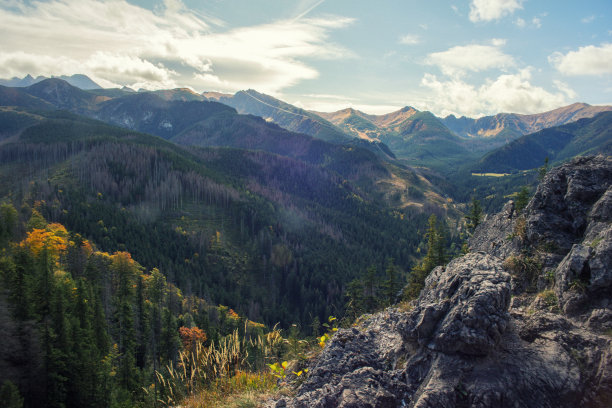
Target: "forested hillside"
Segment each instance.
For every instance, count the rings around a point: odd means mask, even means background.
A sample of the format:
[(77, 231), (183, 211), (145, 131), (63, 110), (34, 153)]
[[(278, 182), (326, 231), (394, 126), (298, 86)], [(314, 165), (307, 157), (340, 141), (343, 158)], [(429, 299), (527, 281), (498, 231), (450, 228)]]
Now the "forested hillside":
[[(68, 230), (62, 224), (49, 222), (38, 212), (44, 208), (44, 202), (35, 202), (33, 207), (23, 205), (18, 212), (10, 203), (0, 205), (0, 279), (4, 290), (0, 294), (0, 329), (4, 337), (4, 345), (0, 354), (1, 379), (5, 382), (2, 388), (4, 403), (14, 406), (20, 402), (26, 407), (65, 407), (154, 406), (169, 395), (154, 371), (166, 372), (166, 365), (176, 361), (180, 351), (204, 342), (219, 344), (224, 336), (232, 334), (260, 338), (266, 333), (264, 326), (241, 317), (228, 307), (216, 305), (182, 291), (169, 282), (159, 269), (142, 267), (127, 251), (105, 252), (81, 235)], [(251, 346), (252, 355), (256, 356), (257, 346)]]
[[(403, 270), (410, 269), (427, 215), (415, 210), (394, 210), (384, 206), (342, 174), (345, 169), (341, 161), (319, 165), (262, 152), (226, 149), (193, 149), (189, 151), (158, 138), (117, 128), (65, 113), (46, 113), (35, 125), (27, 127), (18, 138), (7, 139), (0, 147), (0, 182), (4, 199), (16, 205), (39, 203), (39, 210), (49, 221), (61, 223), (97, 243), (102, 250), (109, 252), (128, 250), (136, 260), (148, 268), (158, 267), (167, 278), (183, 290), (232, 307), (252, 319), (271, 324), (300, 322), (306, 325), (315, 318), (342, 312), (344, 285), (374, 265), (381, 270), (392, 259)], [(22, 112), (28, 119), (33, 114)]]

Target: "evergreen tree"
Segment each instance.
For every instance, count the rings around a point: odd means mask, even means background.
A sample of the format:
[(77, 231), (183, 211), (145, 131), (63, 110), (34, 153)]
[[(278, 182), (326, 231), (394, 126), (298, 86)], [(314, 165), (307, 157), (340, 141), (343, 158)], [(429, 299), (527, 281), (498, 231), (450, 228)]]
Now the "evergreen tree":
[(367, 270), (364, 278), (363, 285), (363, 290), (364, 294), (363, 299), (363, 304), (366, 311), (369, 312), (375, 311), (378, 307), (380, 302), (379, 293), (377, 272), (375, 266), (371, 265)]
[(398, 270), (396, 264), (395, 266), (392, 260), (389, 262), (385, 272), (386, 274), (386, 279), (383, 283), (383, 291), (382, 295), (385, 306), (391, 305), (395, 303), (398, 293), (401, 288), (401, 283)]
[(180, 342), (180, 338), (178, 332), (178, 327), (176, 319), (170, 310), (166, 307), (164, 307), (162, 313), (162, 325), (160, 347), (160, 356), (166, 361), (175, 361)]
[(538, 169), (538, 180), (541, 181), (543, 180), (545, 176), (548, 171), (549, 167), (549, 159), (550, 158), (546, 157), (544, 163), (544, 165)]
[(426, 236), (427, 238), (427, 253), (421, 262), (413, 268), (409, 276), (407, 289), (404, 294), (404, 298), (413, 299), (418, 297), (423, 286), (426, 278), (433, 269), (437, 266), (446, 264), (446, 244), (445, 233), (443, 228), (438, 221), (436, 215), (431, 215), (428, 222), (429, 226)]
[(364, 297), (363, 281), (359, 280), (352, 280), (347, 286), (345, 293), (347, 300), (345, 307), (345, 317), (348, 321), (352, 322), (366, 311)]
[(10, 204), (2, 204), (0, 207), (0, 249), (5, 248), (9, 241), (13, 237), (16, 231), (18, 216), (16, 209)]
[(469, 213), (465, 217), (467, 221), (467, 226), (469, 233), (473, 233), (477, 226), (481, 223), (482, 215), (482, 208), (479, 200), (474, 197), (473, 196), (472, 200)]
[(311, 324), (312, 334), (313, 337), (318, 337), (320, 332), (321, 325), (320, 320), (318, 316), (315, 316)]
[(121, 251), (113, 256), (112, 267), (116, 289), (116, 295), (114, 299), (115, 339), (118, 343), (118, 349), (120, 356), (118, 371), (118, 380), (121, 387), (128, 391), (135, 391), (138, 385), (137, 382), (138, 375), (136, 367), (135, 351), (136, 339), (134, 325), (134, 313), (133, 304), (134, 298), (133, 287), (137, 270), (134, 262), (129, 254)]
[(522, 212), (526, 207), (529, 202), (530, 194), (528, 188), (524, 185), (519, 192), (516, 198), (515, 204), (515, 208), (518, 213), (522, 213)]
[(6, 408), (23, 408), (24, 404), (24, 401), (19, 392), (18, 388), (11, 381), (5, 380), (0, 389), (0, 401), (2, 401), (2, 406)]

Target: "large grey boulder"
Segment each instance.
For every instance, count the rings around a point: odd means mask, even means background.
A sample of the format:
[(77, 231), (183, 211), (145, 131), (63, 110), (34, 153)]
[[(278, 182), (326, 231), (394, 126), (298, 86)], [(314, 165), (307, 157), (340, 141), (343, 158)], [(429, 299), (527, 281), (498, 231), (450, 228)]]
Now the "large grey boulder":
[(595, 204), (609, 189), (612, 178), (612, 160), (603, 156), (595, 157), (581, 157), (550, 171), (539, 186), (525, 210), (527, 222), (526, 231), (526, 238), (531, 245), (547, 244), (556, 246), (557, 252), (564, 254), (568, 252), (574, 243), (582, 241), (589, 222), (589, 215)]
[(452, 261), (445, 268), (439, 267), (433, 270), (426, 280), (424, 289), (417, 305), (409, 315), (406, 336), (420, 345), (443, 352), (459, 352), (471, 355), (486, 355), (498, 344), (509, 320), (508, 308), (510, 301), (510, 275), (504, 271), (498, 259), (483, 253), (472, 253)]
[(339, 407), (396, 407), (408, 388), (401, 377), (401, 371), (396, 369), (399, 359), (405, 355), (404, 343), (402, 333), (406, 323), (406, 315), (395, 309), (389, 309), (370, 318), (358, 329), (340, 329), (332, 339), (310, 369), (309, 377), (299, 389), (298, 395), (294, 400), (280, 402), (290, 407), (308, 408)]

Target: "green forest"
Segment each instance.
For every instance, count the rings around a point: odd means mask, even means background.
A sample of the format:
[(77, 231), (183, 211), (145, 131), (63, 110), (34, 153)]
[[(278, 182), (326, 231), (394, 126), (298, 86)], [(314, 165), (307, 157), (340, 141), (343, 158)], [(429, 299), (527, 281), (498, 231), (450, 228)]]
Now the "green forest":
[[(354, 148), (339, 151), (342, 159), (319, 164), (264, 152), (222, 148), (179, 147), (155, 136), (124, 130), (64, 112), (17, 111), (3, 118), (15, 128), (26, 127), (17, 138), (0, 144), (0, 182), (2, 197), (0, 270), (3, 290), (0, 296), (2, 330), (9, 340), (2, 359), (2, 393), (17, 406), (33, 407), (128, 406), (173, 405), (194, 394), (195, 389), (177, 373), (188, 369), (203, 376), (198, 385), (216, 393), (238, 378), (269, 388), (276, 387), (275, 376), (267, 364), (320, 349), (317, 338), (328, 333), (329, 317), (346, 326), (359, 314), (373, 311), (398, 301), (410, 270), (427, 250), (428, 213), (408, 208), (391, 208), (370, 195), (362, 178), (348, 179), (353, 154), (371, 156)], [(438, 228), (451, 252), (458, 252), (462, 237), (452, 233), (442, 218)]]

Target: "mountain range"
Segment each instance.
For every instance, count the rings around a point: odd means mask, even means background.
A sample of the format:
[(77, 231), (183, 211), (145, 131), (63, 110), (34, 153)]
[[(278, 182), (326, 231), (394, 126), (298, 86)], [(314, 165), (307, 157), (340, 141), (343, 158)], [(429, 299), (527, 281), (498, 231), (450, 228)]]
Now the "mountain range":
[(542, 165), (547, 158), (552, 164), (565, 161), (579, 155), (588, 155), (597, 154), (612, 155), (612, 112), (607, 111), (590, 118), (584, 118), (564, 125), (547, 128), (531, 134), (523, 136), (487, 154), (473, 167), (474, 171), (486, 173), (490, 172), (497, 173), (511, 172), (519, 170), (529, 170)]
[[(330, 113), (310, 112), (294, 107), (279, 100), (251, 90), (238, 92), (234, 95), (211, 93), (198, 94), (185, 88), (147, 92), (128, 89), (100, 89), (85, 91), (57, 78), (51, 78), (26, 87), (0, 87), (0, 105), (44, 110), (63, 109), (114, 125), (159, 136), (167, 140), (184, 145), (204, 147), (227, 147), (264, 151), (289, 157), (315, 165), (325, 165), (370, 194), (374, 194), (394, 208), (434, 206), (453, 213), (453, 206), (446, 203), (449, 196), (459, 200), (466, 200), (461, 190), (470, 191), (475, 188), (483, 192), (496, 185), (495, 199), (489, 202), (493, 211), (503, 204), (502, 197), (511, 193), (521, 178), (501, 180), (474, 179), (470, 173), (509, 173), (540, 167), (547, 156), (552, 163), (560, 162), (583, 152), (608, 152), (606, 133), (587, 126), (580, 137), (570, 144), (566, 129), (546, 128), (538, 133), (521, 136), (520, 132), (552, 124), (570, 122), (580, 117), (584, 119), (610, 108), (578, 104), (537, 115), (502, 114), (476, 120), (461, 118), (483, 129), (488, 122), (491, 129), (504, 128), (496, 135), (480, 136), (458, 135), (445, 125), (445, 121), (428, 112), (409, 107), (384, 115), (369, 115), (352, 108)], [(536, 149), (531, 147), (543, 135), (565, 135), (564, 153), (559, 150), (559, 140), (553, 143), (551, 136)], [(0, 130), (0, 139), (14, 134), (14, 128)], [(507, 118), (522, 119), (521, 126)], [(504, 145), (507, 136), (516, 142)], [(246, 114), (241, 114), (228, 104), (236, 106)]]
[[(64, 75), (51, 77), (61, 79), (67, 82), (71, 85), (84, 90), (101, 89), (103, 88), (87, 76), (82, 74), (75, 74), (70, 76)], [(38, 76), (35, 78), (28, 74), (23, 78), (14, 77), (10, 79), (0, 79), (0, 85), (11, 87), (27, 87), (49, 78), (44, 76)]]
[[(31, 85), (42, 82), (44, 77), (33, 78), (29, 75), (22, 79), (2, 80), (1, 83), (28, 88), (27, 94), (39, 97), (59, 108), (64, 108), (113, 123), (166, 137), (177, 132), (168, 127), (171, 122), (161, 120), (154, 125), (160, 127), (155, 130), (132, 117), (139, 125), (129, 125), (127, 116), (121, 119), (109, 113), (116, 102), (103, 103), (110, 99), (117, 99), (134, 94), (153, 94), (171, 104), (175, 102), (218, 102), (234, 108), (238, 113), (258, 116), (287, 130), (338, 144), (349, 144), (365, 148), (386, 159), (397, 159), (409, 166), (425, 166), (449, 175), (467, 163), (479, 161), (484, 154), (491, 152), (522, 136), (545, 129), (574, 122), (583, 118), (591, 118), (599, 113), (612, 110), (612, 106), (593, 106), (583, 103), (577, 103), (546, 112), (528, 115), (511, 113), (502, 113), (476, 119), (451, 115), (443, 118), (408, 106), (397, 111), (382, 115), (371, 115), (352, 108), (345, 109), (335, 112), (318, 112), (305, 110), (251, 89), (231, 94), (212, 92), (197, 93), (187, 88), (181, 88), (148, 92), (136, 92), (128, 88), (118, 89), (102, 89), (84, 75), (61, 77), (77, 88), (90, 89), (85, 93), (72, 92), (73, 101), (61, 100), (61, 91), (51, 89), (49, 84), (42, 87), (49, 94), (43, 98), (35, 88), (29, 89)], [(86, 93), (93, 93), (98, 98), (93, 98)], [(186, 122), (178, 127), (185, 130)], [(32, 106), (40, 102), (29, 101)], [(55, 86), (62, 86), (57, 81)]]
[(256, 115), (287, 129), (331, 141), (340, 141), (347, 136), (369, 141), (382, 143), (390, 149), (396, 157), (411, 165), (424, 165), (448, 173), (468, 161), (478, 160), (482, 154), (492, 151), (517, 138), (540, 130), (573, 122), (583, 118), (591, 118), (599, 113), (612, 110), (612, 106), (593, 106), (583, 103), (577, 103), (547, 112), (528, 115), (505, 113), (475, 119), (450, 115), (444, 118), (440, 118), (427, 111), (420, 111), (408, 106), (397, 111), (382, 115), (371, 115), (352, 108), (331, 112), (307, 111), (253, 90), (246, 90), (232, 95), (213, 92), (203, 93), (205, 99), (217, 101), (236, 108), (238, 112)]

